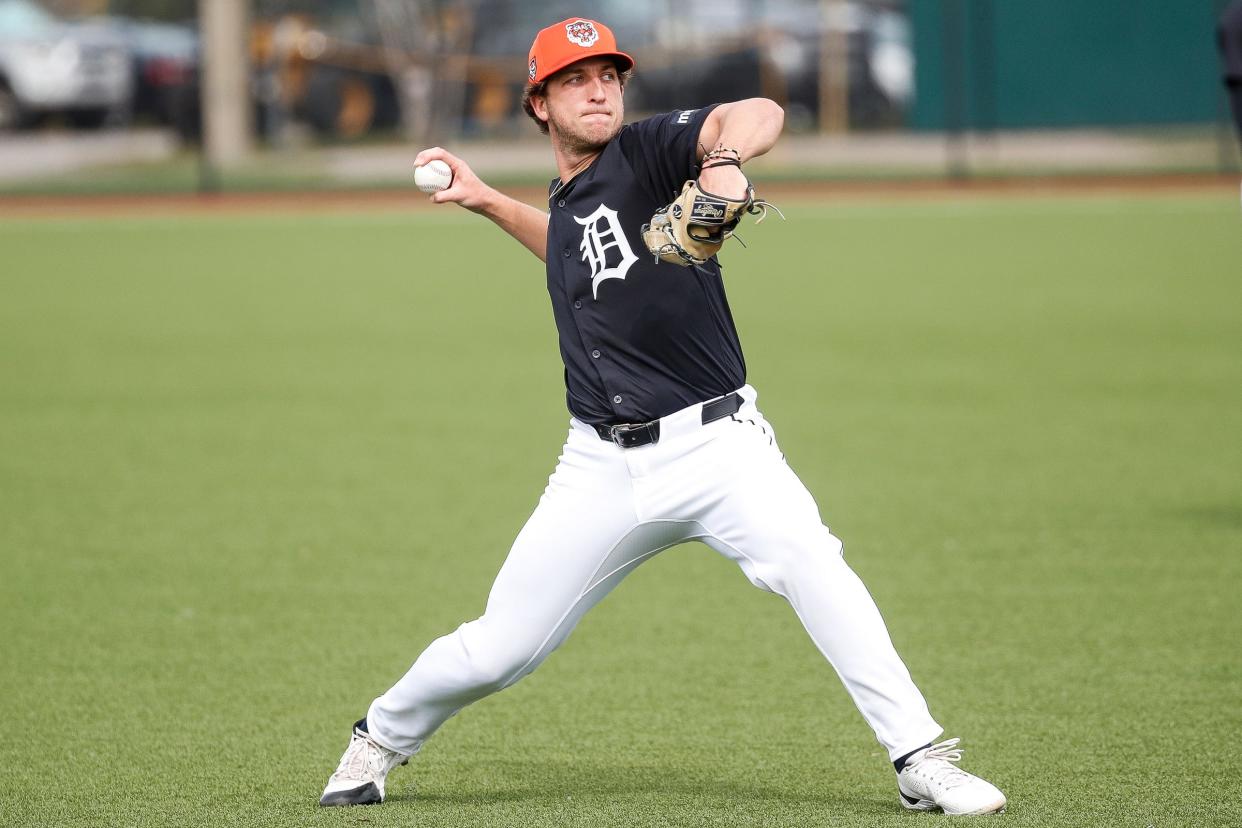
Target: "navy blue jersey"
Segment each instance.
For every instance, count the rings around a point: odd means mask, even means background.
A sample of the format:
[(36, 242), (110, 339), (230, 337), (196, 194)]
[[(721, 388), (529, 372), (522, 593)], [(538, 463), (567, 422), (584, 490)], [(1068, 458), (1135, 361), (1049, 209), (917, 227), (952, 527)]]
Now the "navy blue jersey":
[(686, 180), (698, 176), (696, 153), (700, 129), (712, 107), (665, 114), (625, 126), (590, 166), (563, 185), (558, 179), (551, 187), (547, 251), (547, 281), (564, 361), (568, 408), (575, 417), (589, 424), (643, 423), (730, 392), (745, 384), (745, 362), (724, 290), (719, 263), (714, 258), (699, 268), (656, 262), (642, 243), (641, 229), (657, 208), (669, 204)]

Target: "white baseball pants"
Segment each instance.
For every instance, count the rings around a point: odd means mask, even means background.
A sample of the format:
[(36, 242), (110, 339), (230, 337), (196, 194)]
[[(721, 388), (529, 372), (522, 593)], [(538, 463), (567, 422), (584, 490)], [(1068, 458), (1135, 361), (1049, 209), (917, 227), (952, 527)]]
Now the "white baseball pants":
[(629, 573), (662, 550), (689, 540), (700, 540), (738, 564), (752, 584), (786, 598), (822, 654), (837, 671), (850, 696), (893, 760), (932, 741), (942, 732), (894, 648), (873, 598), (842, 557), (842, 544), (821, 521), (814, 499), (784, 460), (769, 425), (755, 406), (756, 391), (748, 385), (738, 391), (745, 401), (737, 414), (703, 426), (699, 404), (662, 418), (659, 442), (627, 450), (601, 439), (591, 427), (574, 419), (558, 464), (533, 514), (520, 532), (492, 587), (483, 616), (434, 641), (399, 681), (369, 706), (368, 725), (372, 738), (392, 750), (411, 755), (449, 718), (467, 705), (512, 684), (535, 669), (570, 633), (579, 620)]

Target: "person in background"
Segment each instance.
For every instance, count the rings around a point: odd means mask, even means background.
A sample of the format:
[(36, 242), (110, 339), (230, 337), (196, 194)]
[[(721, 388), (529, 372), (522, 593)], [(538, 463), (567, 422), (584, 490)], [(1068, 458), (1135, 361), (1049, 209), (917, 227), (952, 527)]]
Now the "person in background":
[(1235, 123), (1240, 141), (1242, 141), (1242, 0), (1237, 0), (1226, 9), (1219, 21), (1217, 31), (1217, 40), (1223, 64), (1223, 81), (1228, 91)]

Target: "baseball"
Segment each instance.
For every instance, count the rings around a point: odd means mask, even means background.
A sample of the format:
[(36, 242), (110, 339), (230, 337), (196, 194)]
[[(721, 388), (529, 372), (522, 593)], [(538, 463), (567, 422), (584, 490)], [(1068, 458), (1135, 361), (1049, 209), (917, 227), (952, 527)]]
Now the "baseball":
[(425, 193), (433, 193), (448, 188), (452, 182), (452, 173), (450, 167), (442, 160), (432, 160), (428, 164), (415, 167), (414, 176), (415, 183), (419, 190)]

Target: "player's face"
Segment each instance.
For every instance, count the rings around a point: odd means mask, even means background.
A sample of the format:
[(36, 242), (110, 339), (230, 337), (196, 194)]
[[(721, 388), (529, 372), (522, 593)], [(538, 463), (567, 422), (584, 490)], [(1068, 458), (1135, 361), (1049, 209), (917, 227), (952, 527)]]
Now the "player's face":
[(618, 133), (624, 117), (620, 74), (612, 60), (604, 58), (595, 58), (575, 63), (548, 79), (544, 101), (551, 136), (564, 147), (573, 151), (586, 152), (600, 149)]

